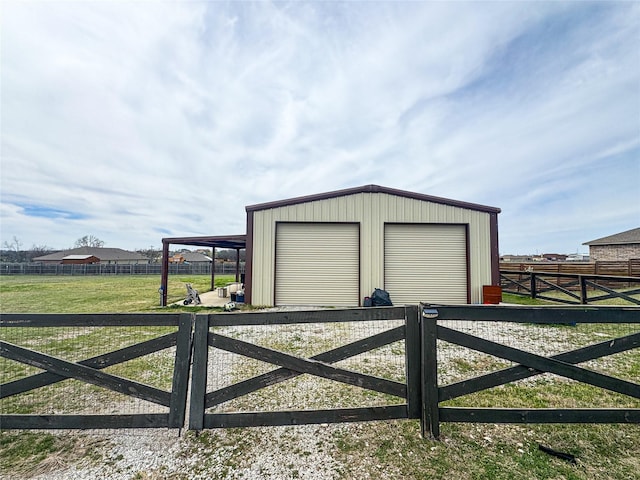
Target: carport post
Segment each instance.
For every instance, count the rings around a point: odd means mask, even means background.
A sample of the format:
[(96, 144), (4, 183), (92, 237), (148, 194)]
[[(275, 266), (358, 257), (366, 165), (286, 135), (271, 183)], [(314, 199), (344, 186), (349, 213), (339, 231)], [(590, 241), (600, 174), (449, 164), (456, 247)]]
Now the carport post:
[(216, 248), (214, 245), (212, 248), (212, 254), (211, 275), (211, 288), (212, 292), (215, 288), (215, 264)]
[(236, 267), (235, 278), (235, 282), (238, 283), (240, 278), (239, 274), (240, 272), (240, 249), (238, 248), (236, 248)]
[(161, 287), (160, 285), (161, 293), (161, 306), (166, 306), (167, 304), (168, 273), (169, 253), (169, 243), (163, 241), (162, 265), (161, 274)]

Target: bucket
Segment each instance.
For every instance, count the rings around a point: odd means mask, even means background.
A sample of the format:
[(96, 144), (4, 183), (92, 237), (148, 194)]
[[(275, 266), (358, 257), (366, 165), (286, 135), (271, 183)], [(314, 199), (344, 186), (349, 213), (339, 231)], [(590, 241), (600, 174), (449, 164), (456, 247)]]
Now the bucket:
[(218, 296), (221, 298), (226, 298), (227, 296), (227, 289), (223, 287), (219, 288), (218, 289)]
[(236, 294), (236, 302), (239, 303), (244, 303), (244, 293), (240, 293)]

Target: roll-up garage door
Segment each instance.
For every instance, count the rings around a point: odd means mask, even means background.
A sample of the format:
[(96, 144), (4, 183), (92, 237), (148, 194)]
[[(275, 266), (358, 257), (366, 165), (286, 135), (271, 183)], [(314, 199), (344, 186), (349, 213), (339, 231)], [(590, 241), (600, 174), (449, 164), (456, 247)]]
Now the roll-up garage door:
[(357, 306), (359, 302), (359, 224), (309, 223), (278, 223), (276, 230), (276, 256), (275, 301), (276, 305)]
[(421, 301), (426, 303), (467, 304), (467, 260), (466, 231), (464, 225), (404, 224), (386, 224), (385, 229), (384, 263), (385, 273), (385, 289), (389, 292), (392, 302), (397, 305), (408, 304), (415, 304)]

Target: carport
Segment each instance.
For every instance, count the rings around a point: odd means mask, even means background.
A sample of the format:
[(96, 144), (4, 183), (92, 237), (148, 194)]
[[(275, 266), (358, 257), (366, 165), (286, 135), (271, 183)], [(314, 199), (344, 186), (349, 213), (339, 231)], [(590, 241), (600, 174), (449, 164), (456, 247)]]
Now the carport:
[(160, 289), (161, 293), (161, 305), (166, 307), (167, 303), (168, 275), (169, 271), (169, 247), (171, 244), (206, 247), (213, 249), (213, 261), (211, 265), (211, 289), (215, 289), (215, 252), (216, 248), (232, 249), (236, 250), (236, 266), (235, 279), (237, 283), (240, 279), (240, 250), (246, 249), (246, 235), (230, 235), (226, 236), (211, 236), (162, 238), (163, 249), (162, 258), (161, 283)]

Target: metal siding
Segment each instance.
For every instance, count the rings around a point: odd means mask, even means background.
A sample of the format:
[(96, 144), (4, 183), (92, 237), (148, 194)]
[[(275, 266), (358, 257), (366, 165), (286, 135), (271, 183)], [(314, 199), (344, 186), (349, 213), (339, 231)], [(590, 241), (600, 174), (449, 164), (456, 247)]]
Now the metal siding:
[(389, 293), (394, 304), (415, 304), (421, 301), (427, 303), (443, 303), (454, 304), (467, 303), (467, 270), (466, 233), (464, 225), (387, 224), (385, 228), (385, 288)]
[(368, 295), (376, 287), (381, 288), (384, 284), (384, 223), (416, 223), (469, 224), (469, 251), (471, 294), (471, 303), (479, 303), (482, 299), (482, 285), (491, 284), (491, 258), (490, 217), (489, 213), (379, 193), (358, 193), (358, 194), (315, 201), (311, 211), (305, 209), (305, 204), (293, 205), (254, 211), (254, 239), (252, 289), (252, 302), (257, 305), (272, 305), (274, 296), (275, 222), (282, 221), (324, 222), (360, 222), (360, 246), (360, 290), (363, 296)]
[(276, 305), (308, 305), (355, 306), (359, 305), (359, 233), (357, 224), (293, 223), (278, 223), (276, 229), (276, 266), (275, 271)]

